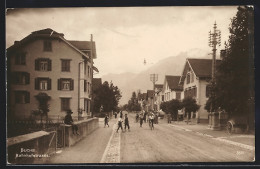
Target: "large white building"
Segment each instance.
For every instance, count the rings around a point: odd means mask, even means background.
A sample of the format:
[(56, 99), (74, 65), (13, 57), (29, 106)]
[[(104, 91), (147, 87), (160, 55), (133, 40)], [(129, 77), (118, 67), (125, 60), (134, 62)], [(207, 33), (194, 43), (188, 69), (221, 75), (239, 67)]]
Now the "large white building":
[(39, 102), (36, 98), (41, 96), (50, 98), (48, 101), (49, 107), (48, 118), (53, 119), (65, 116), (66, 110), (70, 109), (74, 112), (71, 116), (78, 116), (78, 110), (82, 110), (82, 116), (91, 116), (90, 108), (91, 104), (92, 83), (94, 66), (93, 65), (93, 61), (96, 57), (96, 51), (95, 42), (91, 41), (72, 41), (64, 39), (64, 34), (59, 33), (49, 28), (33, 32), (22, 40), (16, 41), (12, 46), (7, 49), (8, 72), (7, 76), (8, 90), (8, 102), (7, 109), (8, 116), (17, 119), (24, 119), (29, 118), (33, 110), (38, 110), (39, 106)]
[[(204, 108), (207, 101), (209, 97), (209, 90), (208, 85), (211, 79), (212, 69), (212, 60), (210, 59), (194, 59), (188, 58), (186, 61), (179, 83), (179, 84), (183, 85), (184, 93), (184, 98), (189, 97), (196, 99), (198, 105), (199, 104), (200, 105), (200, 109), (198, 111), (196, 115), (197, 121), (200, 122), (207, 123), (208, 121), (208, 113)], [(220, 60), (216, 60), (216, 61), (217, 66), (220, 62)]]

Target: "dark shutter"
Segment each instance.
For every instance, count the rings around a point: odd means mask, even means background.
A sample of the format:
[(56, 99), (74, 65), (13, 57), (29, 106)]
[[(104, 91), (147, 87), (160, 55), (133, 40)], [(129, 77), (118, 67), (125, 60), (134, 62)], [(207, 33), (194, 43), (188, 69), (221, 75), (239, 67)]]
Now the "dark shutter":
[(86, 83), (87, 83), (85, 79), (84, 81), (84, 92), (86, 92)]
[(51, 80), (50, 77), (47, 81), (47, 90), (51, 90)]
[(74, 90), (74, 80), (72, 79), (70, 79), (70, 90)]
[(35, 90), (39, 90), (39, 79), (37, 78), (35, 78)]
[(52, 62), (49, 58), (48, 63), (48, 71), (51, 71), (52, 63)]
[(16, 54), (15, 59), (15, 64), (18, 65), (19, 63), (19, 56), (20, 55)]
[(35, 62), (35, 70), (39, 70), (39, 59), (36, 59)]
[(17, 92), (15, 92), (15, 103), (19, 103), (19, 93)]
[(30, 93), (29, 92), (25, 92), (25, 103), (30, 103)]
[(58, 87), (57, 85), (58, 90), (61, 90), (61, 81), (62, 80), (58, 79), (58, 84), (57, 82)]
[(30, 73), (26, 73), (25, 76), (25, 84), (30, 84)]

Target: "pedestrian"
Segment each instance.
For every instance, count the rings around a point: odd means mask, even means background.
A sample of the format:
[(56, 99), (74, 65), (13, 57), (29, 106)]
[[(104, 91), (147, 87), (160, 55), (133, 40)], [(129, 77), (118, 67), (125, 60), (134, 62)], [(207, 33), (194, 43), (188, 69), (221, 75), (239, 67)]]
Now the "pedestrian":
[(118, 126), (117, 133), (120, 127), (123, 132), (122, 124), (123, 120), (121, 116), (120, 116), (118, 120)]
[(115, 120), (117, 117), (117, 113), (119, 112), (115, 112), (114, 116), (115, 114)]
[(73, 112), (69, 109), (68, 111), (67, 109), (67, 114), (64, 119), (64, 123), (68, 125), (71, 125), (72, 127), (73, 134), (77, 133), (75, 134), (80, 135), (78, 132), (78, 126), (74, 124), (71, 114), (73, 114)]
[(128, 132), (130, 130), (129, 121), (126, 113), (125, 115), (124, 123), (125, 125), (125, 132), (126, 130), (126, 125), (128, 128)]
[(144, 116), (142, 111), (139, 116), (140, 122), (140, 127), (142, 127), (143, 122), (143, 118)]
[(150, 123), (151, 130), (152, 129), (154, 129), (154, 124), (153, 126), (154, 122), (154, 113), (152, 112), (149, 117)]
[(145, 110), (144, 113), (143, 122), (147, 123), (146, 122), (147, 116), (147, 112)]
[(171, 123), (171, 115), (170, 112), (167, 116), (168, 123)]
[(139, 116), (137, 112), (136, 115), (136, 124), (138, 122)]
[(107, 114), (106, 113), (104, 120), (104, 128), (105, 128), (107, 124), (109, 128), (108, 120), (109, 122), (109, 118)]

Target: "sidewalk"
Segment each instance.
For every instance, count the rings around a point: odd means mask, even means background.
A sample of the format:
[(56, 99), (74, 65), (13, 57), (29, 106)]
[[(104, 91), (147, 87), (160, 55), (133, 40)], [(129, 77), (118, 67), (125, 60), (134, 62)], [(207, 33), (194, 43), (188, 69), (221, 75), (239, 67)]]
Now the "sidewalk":
[(255, 147), (255, 134), (249, 133), (251, 134), (238, 133), (228, 134), (224, 128), (224, 130), (216, 131), (215, 131), (210, 128), (209, 128), (208, 124), (197, 124), (193, 122), (188, 124), (186, 122), (182, 121), (176, 122), (175, 120), (174, 122), (172, 121), (173, 122), (169, 124), (173, 126), (171, 127), (175, 127), (181, 129), (185, 131), (189, 131), (194, 132), (199, 135), (203, 135), (214, 138), (223, 139), (242, 144)]

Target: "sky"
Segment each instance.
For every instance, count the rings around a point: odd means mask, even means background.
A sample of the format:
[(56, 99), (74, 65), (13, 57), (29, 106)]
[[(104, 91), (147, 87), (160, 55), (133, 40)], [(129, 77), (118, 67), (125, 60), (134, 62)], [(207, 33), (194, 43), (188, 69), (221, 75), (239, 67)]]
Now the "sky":
[[(228, 29), (232, 19), (236, 14), (237, 10), (237, 6), (170, 6), (166, 7), (88, 7), (66, 8), (30, 8), (8, 9), (6, 13), (6, 47), (13, 45), (14, 41), (21, 40), (32, 32), (43, 29), (50, 28), (59, 33), (63, 33), (66, 40), (75, 40), (90, 41), (91, 34), (93, 34), (93, 39), (96, 43), (97, 57), (94, 61), (94, 65), (99, 69), (99, 73), (93, 77), (100, 77), (110, 73), (117, 74), (127, 72), (138, 73), (145, 70), (150, 66), (165, 58), (177, 55), (181, 52), (185, 52), (194, 49), (208, 50), (210, 54), (212, 49), (208, 46), (208, 32), (213, 30), (213, 25), (216, 21), (218, 29), (222, 32), (222, 42), (221, 47), (223, 48), (224, 41), (228, 40), (229, 33)], [(148, 64), (144, 66), (144, 58)]]

